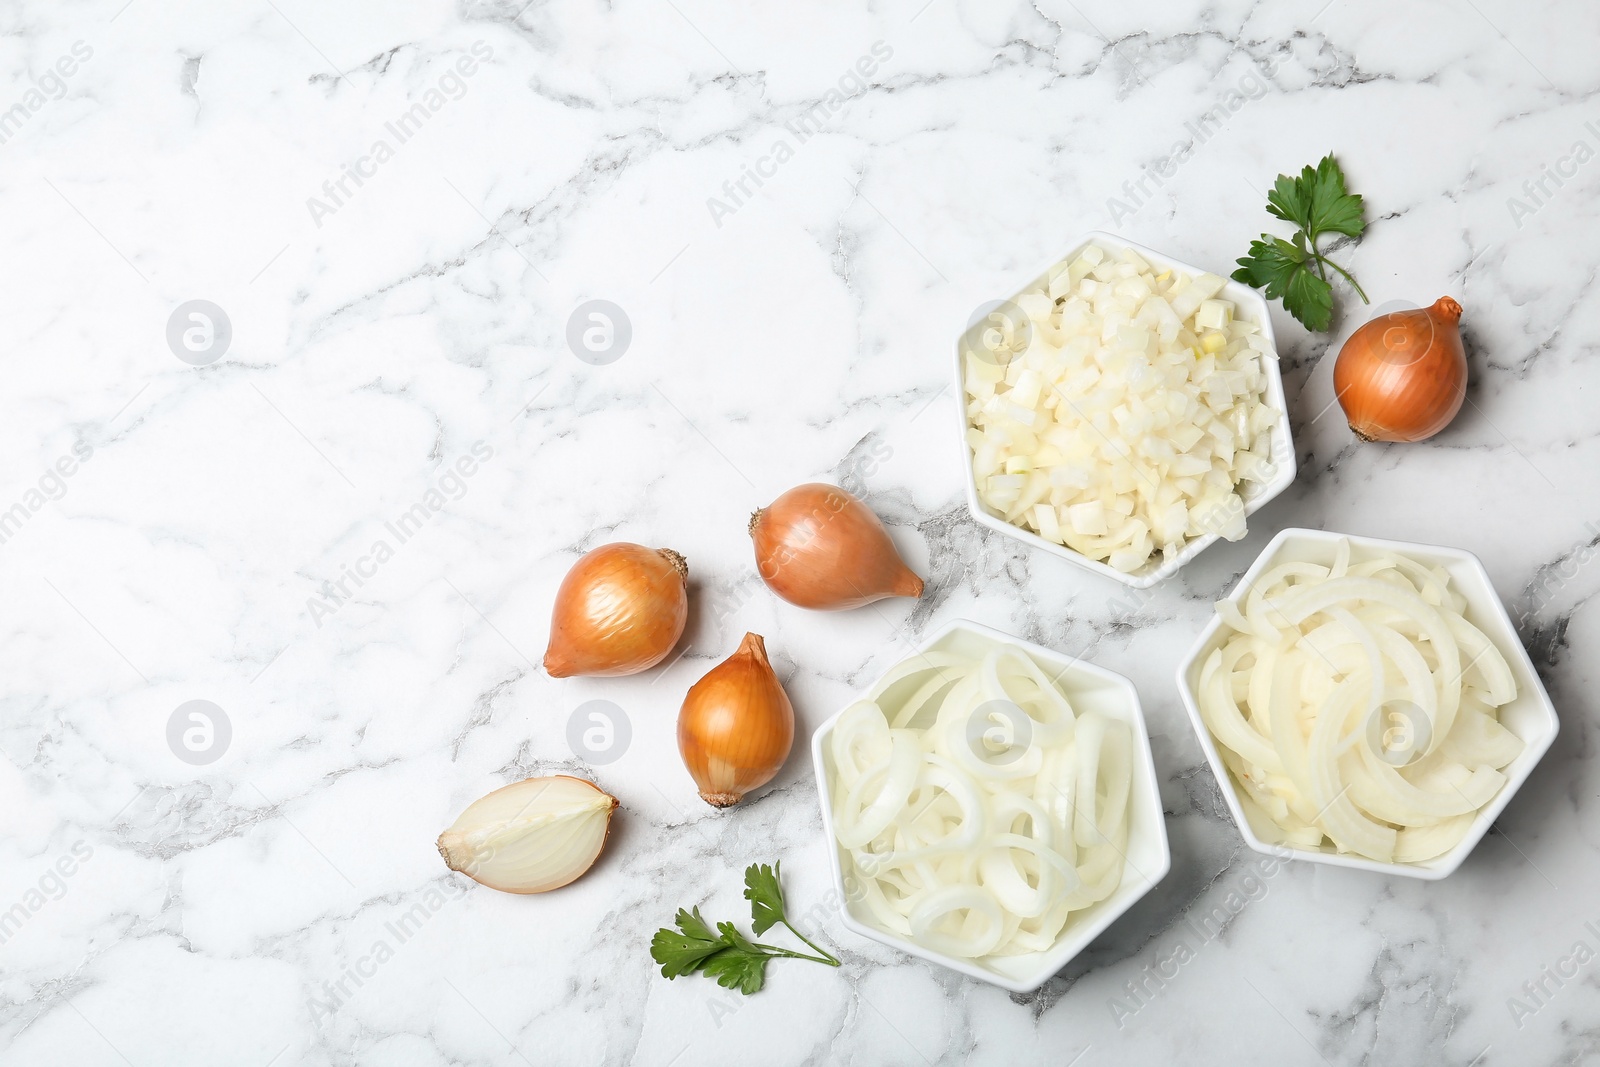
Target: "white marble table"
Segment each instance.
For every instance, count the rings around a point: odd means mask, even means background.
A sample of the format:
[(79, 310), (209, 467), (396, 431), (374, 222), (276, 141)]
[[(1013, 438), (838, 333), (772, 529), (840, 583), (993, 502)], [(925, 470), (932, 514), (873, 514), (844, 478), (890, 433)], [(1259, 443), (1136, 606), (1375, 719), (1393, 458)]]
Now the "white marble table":
[[(690, 1), (429, 4), (18, 0), (0, 15), (4, 388), (0, 636), (0, 1061), (25, 1065), (550, 1064), (1600, 1064), (1600, 839), (1595, 711), (1600, 467), (1597, 9), (1582, 2), (987, 4), (964, 0), (742, 6)], [(845, 966), (774, 965), (767, 990), (745, 1001), (698, 977), (667, 983), (646, 957), (649, 934), (683, 904), (738, 917), (741, 868), (781, 858), (794, 910), (811, 910), (829, 889), (809, 757), (802, 743), (767, 794), (721, 815), (696, 800), (672, 740), (682, 692), (749, 629), (764, 634), (807, 734), (921, 635), (958, 616), (982, 621), (1128, 674), (1145, 698), (1175, 860), (1165, 883), (1039, 993), (1015, 997), (816, 923)], [(1082, 231), (1101, 227), (1224, 271), (1263, 228), (1266, 184), (1332, 149), (1369, 203), (1370, 232), (1347, 256), (1375, 302), (1462, 300), (1473, 374), (1470, 407), (1435, 441), (1412, 447), (1359, 445), (1330, 406), (1331, 354), (1365, 314), (1347, 293), (1332, 336), (1312, 336), (1276, 311), (1301, 473), (1237, 545), (1220, 544), (1136, 604), (1109, 582), (980, 530), (965, 515), (946, 352), (971, 310), (1029, 277)], [(1434, 885), (1293, 863), (1258, 877), (1173, 691), (1171, 672), (1210, 608), (1275, 530), (1291, 524), (1450, 544), (1480, 553), (1521, 627), (1564, 720), (1558, 744), (1462, 870)], [(580, 550), (621, 538), (683, 551), (696, 581), (686, 654), (668, 669), (623, 680), (551, 680), (539, 668), (554, 587)], [(754, 575), (744, 517), (792, 483), (853, 478), (929, 583), (927, 596), (836, 616), (777, 603)], [(469, 801), (506, 781), (551, 771), (590, 774), (624, 804), (609, 851), (582, 883), (544, 898), (502, 896), (444, 871), (432, 839)], [(632, 739), (605, 764), (570, 748), (568, 719), (591, 699), (623, 709)], [(568, 350), (568, 318), (593, 298), (624, 309), (632, 337), (600, 361)], [(211, 701), (228, 732), (169, 743), (169, 723), (189, 700)], [(197, 299), (226, 314), (228, 337), (186, 319)]]

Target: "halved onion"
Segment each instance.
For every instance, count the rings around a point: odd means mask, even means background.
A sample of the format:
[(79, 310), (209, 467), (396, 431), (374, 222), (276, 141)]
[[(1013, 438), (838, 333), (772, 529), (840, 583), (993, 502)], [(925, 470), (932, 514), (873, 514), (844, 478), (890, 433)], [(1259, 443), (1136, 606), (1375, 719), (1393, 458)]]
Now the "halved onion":
[(604, 845), (617, 800), (586, 780), (563, 775), (526, 779), (493, 791), (471, 804), (438, 839), (437, 847), (449, 867), (493, 889), (520, 894), (542, 893), (565, 886), (585, 873), (598, 857)]

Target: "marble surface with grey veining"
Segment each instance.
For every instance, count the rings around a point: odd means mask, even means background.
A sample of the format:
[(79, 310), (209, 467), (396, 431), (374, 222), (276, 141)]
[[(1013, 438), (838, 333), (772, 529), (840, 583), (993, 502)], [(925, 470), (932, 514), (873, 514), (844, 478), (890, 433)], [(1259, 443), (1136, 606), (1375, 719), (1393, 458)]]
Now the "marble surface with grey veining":
[[(1600, 566), (1600, 161), (1600, 10), (1577, 0), (1120, 4), (954, 0), (726, 6), (690, 0), (316, 4), (303, 0), (13, 2), (0, 11), (0, 359), (0, 1062), (23, 1065), (908, 1064), (1600, 1064), (1600, 756), (1596, 750)], [(1368, 234), (1339, 251), (1378, 307), (1461, 299), (1473, 384), (1450, 429), (1421, 446), (1362, 445), (1332, 409), (1331, 354), (1370, 311), (1342, 288), (1332, 333), (1312, 336), (1274, 308), (1301, 474), (1250, 526), (1141, 597), (968, 520), (948, 349), (973, 310), (1030, 278), (1085, 230), (1104, 229), (1222, 271), (1266, 228), (1265, 188), (1331, 150), (1368, 203)], [(673, 722), (685, 689), (751, 630), (764, 635), (797, 710), (801, 739), (934, 627), (971, 617), (1129, 675), (1143, 695), (1174, 859), (1163, 883), (1037, 993), (1015, 996), (849, 935), (824, 906), (830, 877), (805, 744), (764, 794), (725, 814), (700, 803), (676, 753)], [(1278, 528), (1297, 525), (1458, 546), (1482, 556), (1563, 719), (1558, 743), (1462, 869), (1436, 884), (1290, 862), (1265, 871), (1237, 834), (1172, 685), (1173, 670), (1223, 592)], [(689, 558), (694, 604), (679, 658), (636, 678), (552, 680), (539, 669), (555, 586), (579, 553), (613, 539), (671, 546)], [(755, 576), (745, 516), (793, 484), (819, 478), (857, 485), (929, 585), (924, 599), (818, 615), (777, 602)], [(470, 800), (508, 781), (554, 771), (589, 776), (622, 801), (609, 849), (581, 883), (542, 898), (501, 895), (444, 870), (432, 840)], [(766, 990), (746, 1000), (698, 977), (666, 982), (648, 961), (649, 935), (681, 905), (739, 918), (742, 867), (781, 859), (790, 904), (845, 965), (773, 964)], [(585, 706), (610, 708), (629, 736), (601, 752), (584, 741)], [(611, 331), (584, 341), (593, 300), (608, 301)]]

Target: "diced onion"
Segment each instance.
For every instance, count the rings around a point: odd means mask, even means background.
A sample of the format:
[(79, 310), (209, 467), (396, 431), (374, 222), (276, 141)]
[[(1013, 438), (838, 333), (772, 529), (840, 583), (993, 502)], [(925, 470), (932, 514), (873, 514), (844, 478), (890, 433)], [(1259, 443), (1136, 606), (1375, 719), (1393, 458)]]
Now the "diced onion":
[[(1047, 950), (1058, 939), (1073, 914), (1109, 896), (1121, 882), (1127, 839), (1134, 742), (1128, 724), (1096, 712), (1078, 713), (1056, 682), (1022, 651), (1002, 647), (980, 658), (943, 653), (922, 653), (893, 668), (869, 695), (841, 713), (830, 738), (834, 830), (850, 884), (877, 926), (947, 955), (974, 959)], [(988, 734), (1004, 729), (1007, 747), (994, 746)]]
[(1052, 269), (1049, 284), (1017, 297), (1012, 314), (995, 314), (969, 334), (964, 358), (969, 447), (980, 497), (988, 507), (1011, 522), (1124, 572), (1139, 571), (1158, 553), (1169, 559), (1195, 538), (1216, 534), (1235, 541), (1245, 534), (1244, 497), (1277, 474), (1271, 432), (1280, 414), (1267, 405), (1263, 360), (1273, 355), (1256, 325), (1236, 318), (1233, 302), (1216, 297), (1225, 283), (1218, 275), (1157, 272), (1129, 249), (1113, 253), (1090, 244), (1075, 260)]
[(1387, 552), (1360, 559), (1347, 541), (1339, 541), (1332, 569), (1309, 563), (1288, 563), (1269, 569), (1243, 593), (1217, 604), (1225, 638), (1200, 666), (1197, 705), (1247, 808), (1276, 830), (1277, 842), (1297, 848), (1346, 852), (1385, 862), (1418, 863), (1438, 857), (1463, 839), (1479, 810), (1492, 801), (1507, 780), (1502, 770), (1522, 752), (1523, 742), (1499, 724), (1496, 710), (1516, 697), (1516, 681), (1502, 652), (1464, 615), (1465, 599), (1450, 589), (1448, 573)]

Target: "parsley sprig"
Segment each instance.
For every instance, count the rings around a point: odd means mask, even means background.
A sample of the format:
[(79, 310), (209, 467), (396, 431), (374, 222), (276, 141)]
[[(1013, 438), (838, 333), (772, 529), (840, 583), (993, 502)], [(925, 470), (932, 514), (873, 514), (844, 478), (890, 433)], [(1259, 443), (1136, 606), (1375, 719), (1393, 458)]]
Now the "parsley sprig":
[(702, 917), (697, 906), (692, 912), (679, 908), (675, 921), (677, 929), (663, 927), (652, 937), (651, 956), (661, 967), (662, 975), (669, 979), (698, 971), (729, 989), (737, 989), (747, 995), (757, 992), (764, 984), (766, 962), (774, 958), (803, 959), (838, 967), (842, 962), (807, 939), (786, 918), (779, 876), (779, 865), (752, 865), (746, 869), (744, 897), (751, 901), (752, 924), (756, 937), (780, 923), (818, 954), (813, 955), (749, 940), (730, 922), (718, 922), (714, 931)]
[(1327, 272), (1329, 268), (1343, 276), (1366, 304), (1370, 302), (1352, 275), (1323, 254), (1317, 241), (1325, 234), (1359, 238), (1365, 229), (1363, 198), (1346, 191), (1344, 174), (1331, 153), (1314, 168), (1306, 165), (1298, 177), (1279, 175), (1268, 197), (1267, 212), (1298, 227), (1290, 242), (1267, 233), (1251, 243), (1248, 256), (1238, 259), (1239, 268), (1232, 273), (1232, 279), (1263, 290), (1269, 299), (1282, 299), (1284, 309), (1309, 329), (1322, 332), (1330, 327), (1333, 293)]

